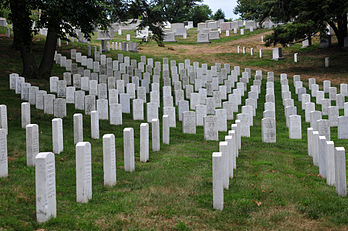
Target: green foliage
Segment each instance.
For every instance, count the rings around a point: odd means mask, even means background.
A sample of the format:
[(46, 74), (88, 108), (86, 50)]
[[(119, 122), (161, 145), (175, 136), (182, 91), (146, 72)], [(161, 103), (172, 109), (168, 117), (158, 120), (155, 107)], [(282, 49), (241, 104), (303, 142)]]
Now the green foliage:
[(280, 43), (284, 45), (301, 40), (319, 32), (325, 35), (325, 29), (327, 25), (330, 25), (334, 30), (340, 46), (343, 46), (344, 39), (347, 35), (347, 23), (348, 1), (342, 0), (338, 0), (334, 1), (330, 0), (313, 0), (309, 1), (297, 0), (271, 0), (267, 1), (255, 0), (238, 0), (238, 4), (234, 12), (241, 15), (245, 19), (252, 19), (261, 22), (268, 18), (275, 22), (284, 22), (287, 24), (275, 29), (273, 35), (269, 36), (267, 40), (267, 45)]
[(105, 1), (99, 0), (94, 0), (84, 1), (80, 0), (76, 1), (65, 0), (59, 1), (45, 1), (37, 0), (30, 7), (41, 9), (41, 15), (39, 20), (37, 23), (37, 28), (42, 28), (44, 27), (49, 28), (50, 26), (56, 28), (60, 37), (65, 38), (65, 33), (75, 36), (74, 28), (79, 29), (84, 33), (87, 38), (89, 37), (91, 32), (93, 32), (95, 28), (101, 26), (104, 28), (106, 28), (108, 24), (107, 15), (107, 10), (109, 6)]
[(136, 0), (130, 5), (129, 10), (129, 15), (133, 16), (133, 18), (140, 16), (141, 22), (138, 29), (142, 29), (148, 26), (149, 28), (152, 32), (153, 33), (152, 38), (154, 40), (159, 44), (162, 44), (162, 42), (164, 38), (163, 28), (162, 24), (164, 20), (164, 16), (162, 12), (151, 3), (149, 3), (145, 0)]
[(197, 5), (192, 8), (189, 13), (189, 20), (193, 21), (194, 26), (196, 27), (198, 23), (203, 22), (210, 19), (212, 14), (212, 10), (210, 9), (208, 5), (204, 4), (200, 4), (202, 5)]
[(225, 13), (221, 10), (223, 9), (218, 9), (212, 17), (214, 20), (225, 19)]
[(8, 22), (10, 21), (9, 16), (10, 13), (9, 2), (8, 0), (2, 0), (0, 3), (0, 17), (2, 17), (6, 18)]
[(158, 11), (162, 11), (164, 15), (164, 18), (171, 23), (183, 22), (184, 21), (188, 20), (188, 16), (190, 11), (193, 7), (197, 5), (197, 3), (202, 2), (202, 0), (153, 0), (154, 5), (160, 10)]

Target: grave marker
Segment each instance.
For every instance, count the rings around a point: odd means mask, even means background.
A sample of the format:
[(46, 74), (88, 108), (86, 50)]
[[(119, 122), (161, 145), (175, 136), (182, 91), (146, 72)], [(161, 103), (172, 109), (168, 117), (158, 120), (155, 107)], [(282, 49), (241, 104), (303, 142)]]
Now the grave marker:
[(112, 134), (105, 134), (103, 137), (103, 160), (104, 180), (104, 185), (110, 186), (114, 186), (116, 183), (116, 167), (115, 146), (115, 136)]
[(147, 123), (141, 123), (140, 126), (140, 160), (141, 162), (145, 162), (149, 161), (149, 124)]
[(42, 223), (48, 221), (51, 217), (56, 218), (56, 187), (55, 164), (55, 158), (53, 153), (49, 152), (40, 152), (35, 158), (35, 171), (36, 205), (36, 217), (38, 223)]
[(36, 124), (28, 124), (26, 127), (26, 152), (27, 166), (35, 166), (35, 158), (36, 156), (39, 152), (39, 132), (38, 125)]
[(92, 200), (92, 177), (91, 148), (91, 144), (88, 142), (80, 142), (76, 144), (76, 201), (82, 203), (87, 203), (91, 198)]

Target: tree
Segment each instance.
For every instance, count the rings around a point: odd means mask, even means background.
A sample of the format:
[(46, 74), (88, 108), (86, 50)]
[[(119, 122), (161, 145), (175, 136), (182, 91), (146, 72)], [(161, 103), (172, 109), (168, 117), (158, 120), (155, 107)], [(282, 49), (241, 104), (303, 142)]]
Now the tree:
[(221, 10), (223, 9), (218, 9), (215, 13), (212, 18), (215, 20), (217, 20), (224, 19), (225, 21), (225, 15), (223, 11)]
[(197, 5), (192, 8), (189, 13), (189, 20), (193, 21), (194, 26), (196, 27), (198, 23), (203, 22), (210, 19), (212, 14), (212, 10), (210, 9), (208, 5), (202, 4), (201, 5)]
[(191, 9), (197, 5), (197, 3), (201, 2), (203, 0), (154, 0), (154, 5), (156, 5), (156, 9), (164, 13), (164, 16), (165, 20), (170, 22), (171, 23), (184, 22), (182, 21), (188, 20), (188, 16)]
[[(106, 2), (98, 0), (78, 1), (61, 0), (63, 1), (17, 0), (10, 0), (9, 2), (11, 11), (10, 15), (13, 23), (13, 30), (14, 34), (13, 47), (21, 52), (23, 64), (23, 76), (30, 78), (49, 78), (52, 69), (54, 56), (56, 48), (57, 39), (60, 38), (64, 39), (66, 34), (76, 37), (75, 28), (80, 29), (88, 38), (97, 26), (101, 26), (105, 29), (108, 23), (106, 12)], [(33, 36), (39, 29), (44, 27), (48, 29), (43, 55), (39, 67), (37, 66), (35, 58), (32, 51), (32, 42)], [(34, 18), (31, 11), (40, 9), (40, 15), (35, 22), (36, 28), (32, 28)]]
[(289, 4), (288, 6), (289, 1), (285, 1), (281, 4), (276, 3), (277, 0), (266, 0), (268, 1), (260, 0), (238, 0), (237, 5), (234, 10), (234, 13), (240, 15), (242, 19), (247, 20), (253, 20), (257, 21), (261, 25), (265, 19), (272, 17), (272, 21), (277, 22), (286, 22), (291, 19), (290, 15), (287, 9), (289, 9)]
[(344, 0), (312, 0), (308, 1), (298, 0), (270, 0), (266, 1), (256, 0), (238, 0), (238, 4), (235, 9), (235, 13), (239, 13), (245, 19), (253, 19), (261, 22), (268, 17), (275, 22), (283, 22), (286, 24), (274, 28), (274, 33), (266, 37), (266, 45), (275, 44), (279, 43), (285, 45), (294, 42), (298, 42), (311, 37), (315, 34), (319, 33), (322, 35), (326, 35), (327, 31), (326, 26), (330, 25), (334, 31), (337, 38), (339, 47), (343, 47), (344, 43), (344, 39), (347, 35), (347, 23), (348, 1)]
[(128, 11), (128, 15), (133, 18), (140, 16), (141, 21), (138, 27), (138, 29), (142, 29), (146, 27), (150, 27), (149, 28), (152, 32), (152, 38), (158, 43), (156, 44), (162, 45), (163, 39), (164, 39), (163, 26), (163, 22), (165, 21), (165, 17), (162, 11), (154, 6), (155, 2), (149, 2), (145, 0), (135, 0), (130, 6)]
[[(29, 78), (49, 78), (53, 65), (54, 55), (58, 38), (65, 39), (67, 34), (73, 37), (77, 37), (74, 29), (79, 29), (88, 40), (95, 28), (107, 29), (109, 22), (108, 17), (112, 16), (120, 20), (128, 15), (142, 14), (143, 22), (141, 26), (149, 25), (156, 35), (159, 42), (163, 37), (163, 33), (160, 27), (155, 29), (155, 25), (159, 23), (161, 14), (150, 10), (153, 6), (148, 5), (146, 0), (136, 0), (131, 2), (124, 0), (77, 0), (73, 1), (67, 0), (62, 0), (58, 1), (54, 0), (45, 1), (41, 0), (9, 0), (11, 12), (11, 17), (13, 24), (14, 38), (13, 47), (20, 51), (23, 63), (23, 71), (22, 75)], [(41, 28), (47, 28), (48, 32), (46, 38), (43, 55), (39, 67), (37, 66), (35, 58), (32, 51), (32, 42), (33, 36)], [(32, 15), (31, 11), (36, 11), (40, 8), (40, 15), (35, 19)], [(118, 8), (111, 8), (116, 5), (120, 5), (124, 6), (123, 11)], [(134, 9), (139, 6), (138, 10), (129, 10), (131, 6)], [(32, 28), (34, 19), (36, 27)]]

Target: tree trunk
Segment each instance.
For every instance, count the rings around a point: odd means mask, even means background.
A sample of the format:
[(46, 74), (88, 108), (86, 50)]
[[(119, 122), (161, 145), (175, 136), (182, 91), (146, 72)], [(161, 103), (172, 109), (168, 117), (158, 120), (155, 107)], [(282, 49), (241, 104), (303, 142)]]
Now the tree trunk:
[(57, 31), (56, 27), (52, 26), (49, 25), (44, 48), (44, 52), (42, 58), (39, 69), (40, 77), (40, 78), (44, 79), (48, 79), (50, 77), (54, 62), (54, 56), (56, 49), (57, 40), (58, 36), (57, 35)]
[(23, 71), (22, 76), (29, 78), (29, 79), (38, 78), (38, 69), (35, 60), (35, 58), (31, 51), (31, 47), (28, 47), (24, 45), (21, 48), (21, 56), (23, 64)]
[(339, 47), (344, 47), (344, 40), (347, 35), (347, 16), (346, 14), (342, 15), (344, 16), (338, 17), (337, 28), (338, 26), (338, 34), (336, 36), (338, 40), (338, 43)]
[(338, 41), (338, 45), (340, 48), (344, 47), (344, 40), (347, 35), (347, 16), (345, 15), (341, 16), (338, 16), (337, 19), (337, 25), (334, 21), (330, 21), (327, 23), (331, 26), (335, 33), (335, 35)]
[(11, 13), (12, 17), (14, 38), (13, 43), (13, 47), (21, 52), (22, 64), (23, 62), (22, 76), (29, 78), (37, 78), (38, 71), (34, 56), (32, 52), (32, 29), (31, 31), (32, 22), (30, 18), (31, 13), (27, 4), (25, 0), (11, 0), (10, 3)]

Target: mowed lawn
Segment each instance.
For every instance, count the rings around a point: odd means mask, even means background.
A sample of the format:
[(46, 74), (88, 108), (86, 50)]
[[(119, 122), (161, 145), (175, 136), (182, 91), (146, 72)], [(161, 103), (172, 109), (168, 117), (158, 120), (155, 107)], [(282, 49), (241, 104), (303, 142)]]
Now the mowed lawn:
[[(100, 135), (112, 133), (116, 136), (117, 185), (113, 187), (103, 187), (103, 170), (102, 139), (94, 140), (90, 138), (90, 116), (84, 116), (84, 140), (92, 143), (92, 153), (93, 199), (87, 204), (76, 203), (75, 162), (75, 149), (73, 141), (73, 115), (75, 111), (73, 105), (68, 105), (68, 116), (63, 119), (64, 129), (64, 152), (56, 157), (57, 217), (44, 224), (38, 224), (36, 220), (35, 199), (35, 168), (26, 166), (25, 139), (25, 129), (21, 128), (20, 96), (9, 90), (8, 73), (21, 72), (21, 62), (19, 53), (10, 48), (11, 41), (0, 37), (0, 104), (6, 104), (8, 109), (9, 128), (8, 143), (9, 165), (9, 178), (0, 178), (0, 230), (31, 230), (35, 229), (56, 230), (261, 230), (329, 230), (348, 230), (348, 198), (338, 197), (334, 187), (328, 186), (325, 179), (320, 178), (318, 167), (312, 165), (312, 159), (307, 154), (307, 142), (306, 131), (308, 124), (303, 122), (302, 126), (303, 140), (289, 140), (281, 97), (279, 73), (276, 69), (275, 88), (276, 102), (277, 144), (265, 144), (261, 142), (261, 123), (265, 93), (266, 79), (264, 74), (257, 112), (251, 132), (251, 138), (242, 138), (242, 147), (237, 160), (237, 168), (230, 183), (230, 189), (224, 191), (224, 211), (212, 210), (212, 167), (211, 154), (218, 150), (218, 142), (205, 142), (203, 136), (203, 128), (198, 126), (196, 135), (182, 134), (181, 122), (177, 122), (177, 127), (171, 130), (170, 145), (161, 145), (161, 152), (150, 152), (150, 161), (146, 163), (139, 163), (139, 128), (141, 121), (133, 121), (131, 115), (123, 114), (123, 126), (112, 126), (106, 121), (100, 121)], [(31, 122), (39, 125), (40, 135), (40, 151), (52, 151), (51, 122), (53, 116), (44, 115), (42, 111), (31, 108)], [(123, 171), (123, 131), (125, 127), (134, 127), (136, 164), (135, 172), (131, 173)], [(337, 140), (337, 129), (331, 129), (331, 136), (336, 146), (342, 146), (348, 149), (348, 140)], [(34, 50), (38, 57), (43, 46), (42, 41), (37, 41)], [(48, 81), (32, 81), (43, 89), (48, 89)], [(52, 74), (62, 76), (63, 69), (56, 66)], [(295, 99), (292, 76), (288, 76), (290, 88)], [(219, 140), (223, 141), (228, 132), (219, 132)], [(151, 56), (158, 60), (163, 57), (154, 52)], [(134, 54), (123, 52), (139, 59), (142, 53)], [(304, 116), (300, 108), (300, 103), (296, 102), (299, 112)], [(112, 57), (117, 58), (117, 52), (112, 52)], [(77, 48), (85, 51), (86, 46), (81, 46)], [(70, 44), (63, 52), (74, 46)]]

